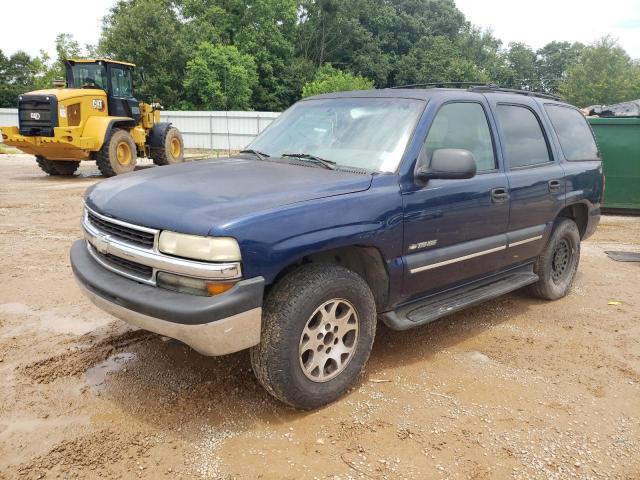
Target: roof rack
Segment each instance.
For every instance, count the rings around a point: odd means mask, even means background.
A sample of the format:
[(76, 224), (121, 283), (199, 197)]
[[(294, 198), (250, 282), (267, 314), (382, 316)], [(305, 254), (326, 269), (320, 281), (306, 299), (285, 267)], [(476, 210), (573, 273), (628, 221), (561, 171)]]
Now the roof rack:
[(465, 81), (455, 81), (453, 82), (434, 82), (415, 84), (404, 85), (391, 87), (392, 89), (417, 88), (438, 88), (447, 87), (460, 88), (467, 87), (467, 90), (471, 92), (486, 93), (509, 93), (542, 98), (559, 101), (562, 99), (556, 95), (538, 92), (517, 89), (503, 88), (496, 84), (479, 82)]
[(486, 85), (468, 87), (468, 91), (483, 93), (491, 92), (498, 93), (509, 93), (542, 98), (559, 101), (562, 99), (560, 97), (552, 94), (523, 90), (506, 88), (502, 88), (494, 84), (490, 84)]
[(433, 82), (414, 84), (403, 85), (391, 87), (393, 89), (427, 88), (450, 87), (455, 87), (460, 88), (464, 86), (487, 86), (491, 85), (483, 82), (463, 81), (454, 81), (452, 82)]

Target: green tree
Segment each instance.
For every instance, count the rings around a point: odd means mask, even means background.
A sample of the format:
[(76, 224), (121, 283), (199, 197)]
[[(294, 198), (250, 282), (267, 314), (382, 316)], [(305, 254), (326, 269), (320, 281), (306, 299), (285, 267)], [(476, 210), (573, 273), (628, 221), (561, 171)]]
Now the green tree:
[(538, 70), (537, 55), (528, 45), (518, 42), (510, 42), (508, 48), (505, 58), (508, 69), (503, 71), (503, 77), (498, 79), (498, 83), (503, 87), (521, 89), (533, 91), (538, 91), (542, 88)]
[(251, 102), (252, 94), (258, 83), (258, 78), (254, 59), (249, 55), (241, 53), (235, 46), (213, 45), (204, 41), (198, 48), (193, 59), (189, 60), (185, 71), (184, 86), (187, 93), (187, 98), (183, 105), (187, 108), (196, 109), (200, 108), (214, 110), (250, 110), (252, 106)]
[(39, 88), (38, 79), (42, 77), (47, 67), (39, 57), (33, 58), (25, 52), (19, 51), (7, 58), (0, 49), (0, 107), (7, 108), (16, 108), (19, 95)]
[(143, 97), (152, 97), (159, 100), (167, 108), (177, 107), (181, 96), (183, 80), (182, 76), (188, 57), (188, 51), (182, 34), (183, 24), (179, 19), (176, 5), (170, 0), (120, 0), (103, 20), (103, 32), (96, 53), (118, 60), (132, 62), (145, 69), (147, 81), (137, 86), (137, 95)]
[(326, 64), (318, 69), (312, 81), (305, 84), (302, 91), (302, 97), (306, 97), (325, 93), (356, 90), (363, 90), (372, 89), (374, 86), (374, 82), (366, 78), (336, 69), (330, 64)]
[(417, 42), (426, 37), (443, 37), (453, 41), (465, 24), (464, 17), (452, 0), (319, 0), (302, 2), (299, 29), (298, 54), (312, 61), (318, 66), (328, 62), (340, 67), (345, 66), (355, 73), (373, 79), (378, 86), (383, 87), (393, 84), (394, 78), (401, 69), (397, 63), (414, 48)]
[(471, 60), (467, 58), (456, 44), (448, 38), (441, 36), (435, 37), (424, 37), (418, 41), (412, 50), (397, 61), (397, 71), (394, 84), (399, 85), (422, 83), (467, 81), (488, 82), (488, 75)]
[(610, 37), (605, 37), (584, 48), (581, 53), (577, 62), (568, 69), (567, 75), (560, 85), (560, 93), (568, 102), (582, 107), (597, 104), (610, 104), (640, 98), (640, 66), (631, 60), (627, 53)]
[(542, 90), (549, 93), (557, 93), (560, 82), (566, 77), (568, 69), (576, 63), (582, 50), (585, 46), (578, 42), (573, 43), (552, 41), (542, 48), (537, 50), (539, 75), (542, 85)]
[(264, 110), (281, 110), (289, 106), (297, 97), (294, 92), (300, 89), (290, 83), (293, 78), (299, 71), (300, 62), (296, 62), (294, 45), (297, 26), (298, 1), (294, 0), (182, 0), (181, 12), (185, 20), (185, 34), (191, 44), (198, 44), (204, 41), (214, 44), (235, 45), (238, 50), (255, 57), (259, 81), (253, 92), (252, 100), (254, 108)]

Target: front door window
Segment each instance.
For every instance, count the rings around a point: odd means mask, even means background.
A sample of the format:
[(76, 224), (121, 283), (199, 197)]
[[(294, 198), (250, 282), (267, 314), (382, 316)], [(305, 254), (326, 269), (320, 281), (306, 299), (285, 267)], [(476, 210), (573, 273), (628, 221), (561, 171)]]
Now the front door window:
[(112, 95), (115, 97), (124, 97), (128, 98), (133, 96), (132, 91), (132, 83), (131, 70), (120, 67), (114, 67), (111, 68), (111, 83)]

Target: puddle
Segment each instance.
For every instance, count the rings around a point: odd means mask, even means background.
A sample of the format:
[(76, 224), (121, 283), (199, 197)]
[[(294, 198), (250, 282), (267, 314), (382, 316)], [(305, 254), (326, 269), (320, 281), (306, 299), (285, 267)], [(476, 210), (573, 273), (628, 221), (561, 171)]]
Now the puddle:
[(121, 352), (113, 355), (87, 370), (85, 375), (87, 383), (99, 391), (104, 390), (106, 378), (109, 374), (123, 370), (126, 367), (127, 363), (135, 359), (137, 355), (132, 352)]
[(486, 355), (478, 351), (472, 351), (468, 353), (468, 357), (473, 361), (477, 363), (490, 363), (491, 359)]

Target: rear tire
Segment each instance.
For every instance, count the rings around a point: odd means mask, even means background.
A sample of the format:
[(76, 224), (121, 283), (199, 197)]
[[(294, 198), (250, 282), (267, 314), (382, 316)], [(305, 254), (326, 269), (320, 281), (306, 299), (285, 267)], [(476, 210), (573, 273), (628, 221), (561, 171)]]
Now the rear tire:
[(80, 165), (80, 161), (53, 160), (49, 160), (41, 156), (36, 156), (36, 161), (39, 167), (46, 173), (50, 175), (73, 175)]
[(283, 402), (299, 409), (313, 409), (336, 400), (352, 387), (361, 373), (372, 348), (376, 327), (376, 311), (374, 297), (366, 282), (357, 274), (341, 266), (314, 264), (304, 266), (284, 277), (269, 293), (264, 305), (261, 343), (251, 349), (251, 362), (256, 377), (269, 393)]
[(551, 235), (542, 253), (538, 258), (534, 266), (534, 270), (539, 276), (539, 281), (530, 287), (530, 292), (536, 297), (549, 300), (555, 300), (566, 296), (572, 286), (579, 263), (580, 253), (580, 235), (577, 225), (572, 219), (562, 218), (557, 222)]
[(155, 164), (161, 166), (184, 162), (184, 147), (182, 135), (176, 127), (171, 127), (166, 130), (162, 143), (162, 147), (151, 149), (151, 156)]
[(120, 129), (113, 129), (105, 141), (97, 155), (96, 162), (99, 169), (104, 176), (109, 177), (130, 172), (135, 169), (137, 157), (137, 147), (132, 137), (128, 131)]

